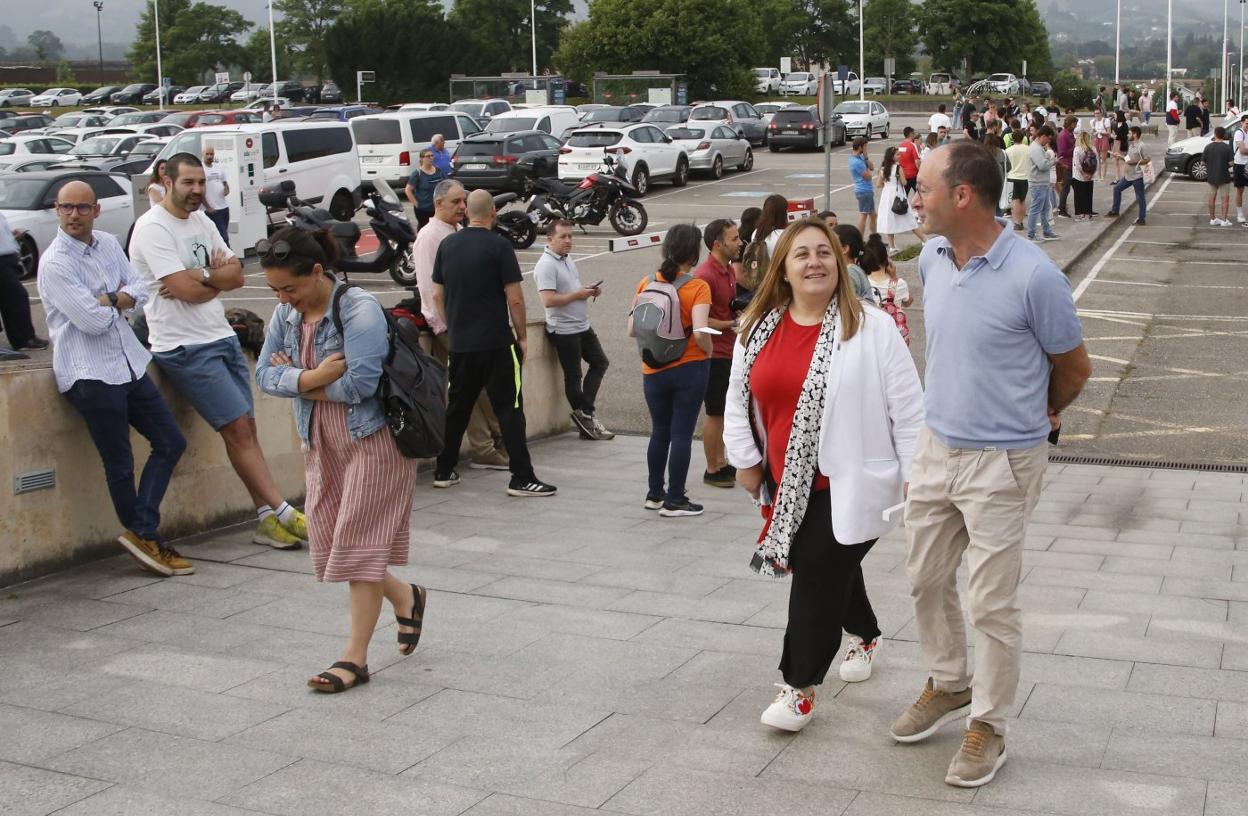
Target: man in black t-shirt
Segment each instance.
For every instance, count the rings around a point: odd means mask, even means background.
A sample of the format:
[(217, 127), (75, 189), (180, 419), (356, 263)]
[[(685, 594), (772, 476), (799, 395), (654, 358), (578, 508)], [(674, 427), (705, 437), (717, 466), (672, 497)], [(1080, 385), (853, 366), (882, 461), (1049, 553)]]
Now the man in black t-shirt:
[(434, 486), (447, 489), (460, 481), (456, 468), (461, 442), (479, 394), (484, 388), (500, 425), (512, 475), (507, 493), (514, 496), (537, 497), (553, 495), (557, 489), (536, 479), (527, 447), (521, 388), (521, 372), (527, 346), (525, 308), (520, 267), (510, 242), (492, 230), (495, 214), (492, 196), (484, 190), (473, 191), (467, 198), (468, 227), (444, 239), (438, 247), (433, 269), (434, 305), (449, 329), (449, 392), (444, 447), (435, 467)]
[(1184, 112), (1185, 126), (1188, 131), (1188, 135), (1192, 137), (1199, 136), (1203, 128), (1201, 117), (1201, 109), (1195, 98), (1185, 107)]

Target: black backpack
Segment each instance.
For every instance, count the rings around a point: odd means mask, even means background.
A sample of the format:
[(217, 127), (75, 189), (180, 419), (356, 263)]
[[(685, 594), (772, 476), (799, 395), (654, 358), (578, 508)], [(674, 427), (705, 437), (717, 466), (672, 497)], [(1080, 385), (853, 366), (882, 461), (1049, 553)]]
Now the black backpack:
[[(388, 329), (389, 351), (383, 364), (378, 392), (391, 434), (400, 453), (407, 458), (425, 459), (437, 456), (443, 450), (446, 419), (446, 371), (440, 363), (421, 349), (419, 343), (419, 328), (410, 320), (395, 317), (390, 310), (383, 309)], [(344, 334), (339, 306), (343, 294), (353, 284), (344, 284), (335, 292), (333, 301), (334, 323), (340, 335)]]

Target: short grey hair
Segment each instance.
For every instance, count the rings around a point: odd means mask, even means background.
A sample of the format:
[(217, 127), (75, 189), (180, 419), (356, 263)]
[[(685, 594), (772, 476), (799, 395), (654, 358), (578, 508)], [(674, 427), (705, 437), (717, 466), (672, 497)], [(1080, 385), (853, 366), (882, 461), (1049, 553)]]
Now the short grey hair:
[(452, 193), (456, 188), (463, 189), (463, 185), (459, 181), (452, 179), (444, 179), (435, 186), (433, 196), (435, 203), (444, 199)]

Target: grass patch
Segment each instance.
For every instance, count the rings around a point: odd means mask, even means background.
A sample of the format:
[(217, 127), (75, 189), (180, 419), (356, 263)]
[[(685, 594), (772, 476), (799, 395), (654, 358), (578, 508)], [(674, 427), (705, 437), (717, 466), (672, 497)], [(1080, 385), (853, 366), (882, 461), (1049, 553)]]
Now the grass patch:
[(912, 260), (918, 257), (921, 252), (922, 247), (919, 245), (909, 245), (901, 249), (893, 258), (894, 262), (900, 262)]

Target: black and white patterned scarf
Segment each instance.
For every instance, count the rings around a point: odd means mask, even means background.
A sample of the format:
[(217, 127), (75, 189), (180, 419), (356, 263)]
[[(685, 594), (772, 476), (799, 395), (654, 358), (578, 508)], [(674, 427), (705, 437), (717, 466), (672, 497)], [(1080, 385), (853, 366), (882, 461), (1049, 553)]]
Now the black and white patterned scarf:
[[(770, 525), (751, 562), (751, 567), (762, 575), (774, 577), (787, 575), (791, 543), (803, 520), (818, 466), (820, 429), (825, 405), (827, 373), (836, 344), (839, 318), (837, 299), (833, 297), (824, 315), (819, 335), (796, 408), (791, 432), (785, 453), (783, 473), (773, 503)], [(773, 309), (761, 320), (748, 339), (744, 356), (743, 395), (746, 407), (751, 406), (750, 376), (755, 359), (778, 327), (787, 308)]]

